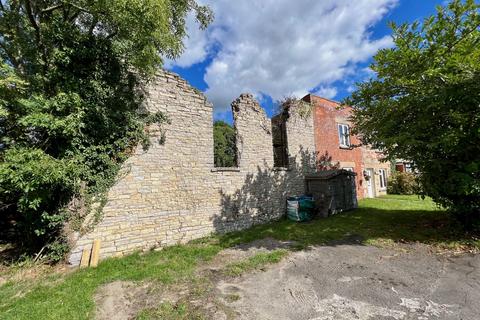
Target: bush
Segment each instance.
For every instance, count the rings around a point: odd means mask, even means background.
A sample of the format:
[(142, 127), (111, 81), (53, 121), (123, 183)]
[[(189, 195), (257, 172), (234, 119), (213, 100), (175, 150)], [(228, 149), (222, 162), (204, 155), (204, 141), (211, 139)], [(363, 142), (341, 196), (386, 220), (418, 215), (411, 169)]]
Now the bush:
[(9, 209), (16, 222), (15, 227), (19, 237), (19, 241), (22, 246), (36, 251), (45, 243), (58, 236), (65, 217), (65, 213), (62, 208), (78, 188), (77, 184), (80, 169), (74, 161), (60, 160), (46, 154), (42, 150), (30, 148), (12, 148), (3, 153), (0, 164), (0, 193), (1, 197), (0, 204)]
[(480, 223), (480, 94), (480, 28), (480, 4), (473, 0), (452, 0), (444, 6), (438, 6), (436, 15), (428, 17), (422, 22), (417, 21), (411, 24), (393, 25), (392, 37), (394, 45), (390, 48), (380, 50), (374, 57), (374, 61), (370, 67), (376, 75), (357, 85), (357, 89), (345, 103), (354, 106), (352, 133), (361, 136), (363, 143), (380, 149), (389, 159), (406, 159), (415, 163), (415, 167), (420, 173), (418, 179), (421, 183), (423, 194), (430, 197), (438, 204), (448, 209), (457, 216), (466, 229), (471, 229)]
[(420, 186), (417, 179), (416, 175), (411, 173), (399, 172), (394, 172), (390, 177), (388, 183), (387, 192), (390, 194), (394, 194), (409, 195), (416, 194), (420, 193)]
[[(14, 241), (16, 246), (27, 255), (40, 252), (52, 261), (58, 261), (68, 249), (61, 236), (64, 225), (75, 212), (69, 205), (72, 198), (100, 199), (114, 182), (117, 171), (138, 143), (148, 146), (147, 125), (162, 122), (167, 118), (163, 113), (147, 114), (142, 106), (144, 101), (143, 84), (153, 77), (155, 71), (162, 63), (162, 57), (173, 59), (181, 54), (186, 30), (185, 17), (190, 12), (194, 13), (199, 25), (204, 28), (214, 18), (209, 8), (198, 4), (194, 0), (182, 1), (147, 0), (143, 1), (29, 1), (1, 1), (0, 4), (0, 151), (0, 225), (8, 231), (9, 241)], [(5, 238), (6, 232), (0, 229), (0, 239)]]

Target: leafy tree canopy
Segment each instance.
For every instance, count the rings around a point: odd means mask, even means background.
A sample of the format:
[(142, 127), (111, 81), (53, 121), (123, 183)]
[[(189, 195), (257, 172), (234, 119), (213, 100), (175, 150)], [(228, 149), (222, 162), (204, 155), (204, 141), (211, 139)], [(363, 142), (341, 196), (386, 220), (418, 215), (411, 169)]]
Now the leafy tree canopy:
[(236, 148), (235, 131), (233, 127), (227, 123), (223, 121), (216, 121), (214, 124), (214, 161), (216, 167), (236, 167)]
[(437, 8), (437, 13), (420, 23), (398, 25), (392, 24), (394, 48), (380, 50), (375, 56), (371, 69), (376, 73), (376, 77), (358, 85), (358, 89), (345, 102), (355, 107), (353, 119), (356, 132), (362, 136), (364, 142), (382, 149), (389, 157), (412, 160), (420, 171), (424, 192), (440, 204), (452, 209), (469, 228), (480, 218), (480, 22), (479, 5), (472, 0), (463, 1), (455, 0), (446, 6)]
[(144, 124), (165, 120), (165, 114), (148, 115), (138, 112), (143, 97), (139, 85), (147, 80), (162, 63), (162, 58), (175, 58), (183, 51), (183, 39), (186, 35), (185, 20), (187, 14), (193, 11), (202, 29), (213, 19), (210, 10), (192, 0), (0, 0), (0, 217), (14, 217), (16, 228), (24, 245), (34, 249), (57, 239), (68, 212), (65, 208), (72, 198), (88, 198), (105, 190), (110, 186), (121, 163), (138, 142), (146, 141)]

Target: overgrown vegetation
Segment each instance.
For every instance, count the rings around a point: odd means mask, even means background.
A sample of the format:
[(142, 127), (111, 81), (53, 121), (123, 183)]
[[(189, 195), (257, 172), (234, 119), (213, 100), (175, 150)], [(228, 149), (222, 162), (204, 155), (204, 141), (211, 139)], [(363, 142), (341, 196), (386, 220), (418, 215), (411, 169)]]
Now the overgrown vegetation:
[(164, 114), (143, 114), (138, 111), (143, 98), (140, 88), (161, 64), (162, 57), (175, 58), (182, 52), (186, 13), (195, 12), (201, 27), (205, 27), (213, 19), (208, 7), (200, 6), (193, 0), (165, 1), (156, 0), (72, 1), (47, 0), (43, 1), (0, 1), (0, 168), (0, 217), (15, 229), (18, 243), (29, 254), (42, 248), (57, 260), (66, 249), (61, 234), (62, 226), (76, 208), (70, 204), (73, 199), (81, 198), (84, 205), (78, 212), (88, 211), (93, 198), (99, 201), (99, 195), (111, 185), (121, 164), (137, 144), (148, 142), (143, 126), (164, 121)]
[(237, 166), (236, 151), (236, 138), (235, 129), (229, 124), (223, 121), (215, 121), (213, 129), (214, 133), (214, 159), (215, 167), (233, 167)]
[(418, 182), (418, 178), (416, 174), (405, 172), (393, 172), (389, 177), (388, 181), (387, 190), (388, 194), (410, 195), (417, 194), (421, 193), (421, 188)]
[[(25, 276), (15, 277), (10, 274), (10, 280), (0, 286), (0, 313), (3, 319), (85, 319), (93, 317), (94, 304), (93, 297), (95, 292), (101, 285), (114, 281), (141, 281), (146, 280), (150, 283), (159, 283), (163, 288), (167, 284), (195, 282), (195, 270), (203, 263), (210, 260), (223, 249), (244, 243), (269, 237), (281, 240), (295, 241), (298, 245), (295, 250), (314, 245), (321, 245), (333, 240), (340, 240), (353, 235), (359, 235), (366, 244), (395, 246), (400, 243), (418, 242), (427, 244), (440, 250), (480, 250), (480, 240), (465, 234), (460, 226), (445, 211), (440, 209), (429, 199), (423, 200), (417, 196), (388, 196), (382, 198), (361, 200), (359, 210), (343, 213), (325, 219), (315, 220), (309, 223), (296, 223), (285, 220), (255, 227), (246, 231), (196, 240), (186, 245), (172, 246), (161, 251), (142, 254), (137, 253), (126, 257), (106, 260), (100, 263), (96, 269), (83, 269), (67, 274), (51, 274), (31, 279)], [(177, 305), (162, 305), (157, 309), (144, 311), (141, 315), (144, 318), (178, 317), (199, 316), (196, 309), (181, 303)], [(278, 260), (285, 252), (280, 252), (255, 257), (240, 266), (238, 274)], [(0, 277), (7, 277), (3, 272)]]
[(480, 227), (480, 94), (480, 5), (472, 0), (455, 0), (444, 6), (439, 6), (436, 15), (427, 18), (421, 23), (405, 24), (398, 26), (392, 23), (394, 47), (381, 50), (375, 55), (371, 69), (376, 73), (376, 77), (366, 82), (358, 84), (358, 90), (345, 102), (355, 107), (353, 120), (357, 134), (361, 136), (364, 142), (384, 151), (389, 158), (398, 158), (413, 161), (420, 174), (423, 192), (432, 197), (434, 201), (450, 209), (468, 229)]
[(294, 96), (290, 96), (276, 102), (276, 112), (279, 114), (283, 114), (288, 116), (289, 112), (293, 111), (299, 115), (303, 119), (307, 119), (312, 114), (313, 108), (312, 104), (305, 101)]

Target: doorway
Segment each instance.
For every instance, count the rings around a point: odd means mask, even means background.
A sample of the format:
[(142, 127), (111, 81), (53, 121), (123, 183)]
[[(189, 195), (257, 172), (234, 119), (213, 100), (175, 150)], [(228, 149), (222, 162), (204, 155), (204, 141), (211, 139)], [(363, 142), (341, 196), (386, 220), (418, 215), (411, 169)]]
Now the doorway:
[(375, 196), (375, 189), (374, 184), (375, 186), (374, 179), (374, 170), (372, 169), (366, 169), (366, 174), (367, 192), (367, 197), (370, 198), (374, 198)]

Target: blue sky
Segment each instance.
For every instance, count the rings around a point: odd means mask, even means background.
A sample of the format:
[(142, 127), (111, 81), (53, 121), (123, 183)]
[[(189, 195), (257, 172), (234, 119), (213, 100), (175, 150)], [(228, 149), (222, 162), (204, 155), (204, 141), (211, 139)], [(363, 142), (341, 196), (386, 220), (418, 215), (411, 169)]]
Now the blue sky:
[(295, 95), (300, 97), (309, 92), (337, 100), (344, 98), (354, 89), (354, 83), (366, 79), (372, 75), (368, 68), (372, 57), (378, 49), (392, 46), (388, 21), (410, 23), (435, 13), (435, 6), (443, 4), (444, 0), (348, 0), (244, 0), (240, 1), (220, 0), (202, 0), (198, 2), (210, 5), (215, 13), (215, 22), (205, 31), (199, 30), (193, 18), (186, 19), (190, 36), (185, 40), (186, 48), (184, 54), (175, 61), (166, 61), (166, 68), (179, 74), (197, 88), (204, 92), (215, 107), (214, 117), (232, 123), (232, 118), (229, 105), (241, 92), (253, 93), (271, 118), (274, 112), (274, 102), (286, 96)]

